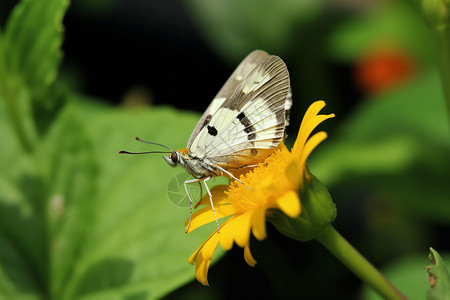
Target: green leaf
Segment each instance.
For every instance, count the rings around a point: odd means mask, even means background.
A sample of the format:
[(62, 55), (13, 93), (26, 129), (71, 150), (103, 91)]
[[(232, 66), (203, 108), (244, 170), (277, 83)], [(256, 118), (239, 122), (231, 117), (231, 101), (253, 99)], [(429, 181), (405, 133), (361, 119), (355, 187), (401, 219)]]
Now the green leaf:
[(61, 47), (63, 39), (63, 31), (62, 20), (65, 12), (69, 4), (69, 0), (52, 0), (44, 1), (22, 0), (14, 9), (8, 19), (0, 45), (2, 49), (4, 68), (7, 72), (9, 76), (17, 76), (29, 87), (34, 91), (38, 92), (42, 92), (52, 84), (56, 78), (60, 62), (62, 58)]
[(39, 168), (46, 187), (46, 214), (47, 234), (50, 238), (50, 245), (48, 252), (50, 267), (48, 279), (50, 297), (59, 300), (59, 296), (64, 289), (67, 278), (71, 276), (77, 262), (78, 256), (84, 245), (84, 240), (91, 229), (93, 221), (93, 212), (96, 204), (95, 191), (98, 175), (98, 165), (91, 141), (85, 130), (83, 123), (79, 120), (73, 108), (68, 107), (59, 114), (52, 127), (40, 145), (37, 155), (39, 163)]
[(46, 286), (47, 252), (45, 236), (45, 221), (42, 214), (42, 204), (45, 198), (42, 181), (38, 174), (33, 156), (24, 151), (15, 136), (10, 123), (6, 116), (6, 112), (2, 107), (5, 103), (0, 101), (0, 139), (2, 143), (0, 150), (0, 191), (0, 299), (40, 299), (45, 292)]
[(211, 1), (207, 0), (185, 0), (186, 5), (203, 32), (217, 52), (233, 60), (239, 59), (255, 49), (263, 49), (272, 53), (279, 53), (291, 46), (298, 32), (295, 29), (298, 24), (313, 19), (317, 14), (322, 5), (322, 1), (312, 0), (295, 1), (291, 0), (272, 1), (268, 0), (254, 0), (250, 1), (230, 0)]
[[(8, 295), (8, 299), (25, 297), (33, 293), (33, 297), (53, 298), (61, 284), (71, 272), (76, 254), (80, 247), (90, 220), (93, 202), (93, 192), (96, 166), (89, 140), (83, 133), (82, 124), (67, 110), (61, 114), (40, 146), (35, 157), (24, 154), (10, 157), (16, 158), (14, 171), (6, 175), (0, 182), (2, 193), (0, 197), (0, 230), (2, 241), (0, 248), (0, 269), (5, 275), (5, 288), (0, 287), (0, 294)], [(84, 226), (79, 225), (82, 220)]]
[[(182, 147), (186, 142), (198, 118), (197, 114), (179, 112), (169, 108), (155, 108), (138, 111), (111, 108), (94, 102), (74, 101), (75, 105), (69, 105), (64, 108), (40, 143), (34, 156), (15, 150), (18, 144), (12, 143), (0, 150), (10, 161), (0, 158), (0, 169), (11, 168), (11, 172), (0, 175), (0, 183), (0, 299), (148, 299), (159, 298), (193, 279), (195, 267), (187, 263), (188, 258), (216, 227), (213, 223), (188, 235), (184, 233), (184, 223), (189, 214), (189, 207), (171, 201), (168, 195), (170, 180), (185, 171), (169, 168), (160, 155), (138, 156), (118, 155), (118, 151), (124, 149), (132, 151), (148, 150), (149, 145), (135, 141), (135, 136), (163, 143), (173, 148)], [(1, 137), (10, 138), (8, 126), (0, 129)], [(219, 250), (215, 258), (221, 257)]]
[(45, 235), (42, 220), (36, 215), (32, 213), (32, 204), (26, 194), (32, 192), (36, 184), (32, 178), (24, 174), (23, 179), (18, 185), (8, 180), (1, 176), (0, 181), (0, 187), (2, 191), (0, 198), (0, 298), (5, 299), (43, 299), (44, 289), (46, 284), (44, 275), (46, 266), (45, 255), (45, 241), (41, 238)]
[(438, 71), (433, 71), (423, 75), (413, 82), (387, 94), (382, 94), (362, 104), (348, 120), (341, 120), (342, 124), (318, 150), (314, 152), (309, 163), (312, 172), (328, 187), (336, 186), (340, 184), (371, 186), (401, 202), (406, 210), (418, 215), (449, 222), (450, 205), (446, 198), (450, 193), (448, 170), (450, 163), (450, 136)]
[(441, 300), (450, 299), (450, 275), (447, 267), (440, 255), (434, 249), (430, 247), (430, 252), (429, 257), (431, 261), (432, 265), (425, 268), (427, 269), (428, 275), (431, 288), (427, 291), (426, 296), (426, 300)]
[(188, 235), (184, 233), (184, 223), (189, 214), (189, 208), (185, 206), (176, 206), (168, 197), (169, 184), (172, 178), (180, 174), (185, 174), (184, 170), (169, 168), (160, 155), (137, 156), (117, 155), (120, 150), (138, 151), (159, 149), (157, 147), (137, 142), (135, 136), (165, 144), (173, 148), (181, 148), (186, 142), (193, 127), (198, 120), (197, 114), (179, 112), (169, 108), (154, 108), (143, 110), (121, 110), (96, 106), (84, 101), (78, 102), (77, 107), (87, 128), (100, 164), (93, 220), (74, 268), (59, 299), (102, 299), (127, 298), (148, 299), (159, 298), (194, 278), (194, 267), (188, 264), (187, 259), (214, 229), (214, 224)]
[[(68, 6), (68, 0), (59, 0), (39, 1), (25, 0), (16, 5), (8, 19), (5, 30), (0, 38), (0, 101), (5, 103), (0, 109), (5, 110), (5, 116), (11, 124), (17, 139), (23, 149), (31, 153), (35, 148), (39, 138), (39, 131), (44, 132), (61, 106), (61, 97), (55, 97), (55, 92), (50, 93), (50, 88), (56, 77), (62, 56), (60, 48), (63, 40), (63, 31), (62, 22), (63, 16)], [(42, 117), (45, 113), (46, 117)]]
[[(170, 201), (168, 195), (171, 180), (184, 171), (174, 171), (158, 156), (142, 157), (118, 156), (119, 145), (126, 146), (125, 141), (129, 143), (127, 150), (145, 145), (134, 140), (135, 135), (169, 144), (179, 142), (179, 148), (186, 143), (190, 131), (181, 129), (194, 127), (199, 115), (179, 112), (172, 109), (162, 108), (140, 111), (125, 111), (86, 101), (78, 101), (58, 108), (47, 123), (48, 129), (39, 136), (35, 128), (49, 117), (44, 110), (51, 110), (60, 95), (49, 89), (54, 81), (61, 57), (59, 48), (62, 40), (62, 17), (69, 1), (53, 1), (48, 2), (25, 0), (15, 8), (10, 18), (0, 45), (0, 59), (7, 63), (0, 63), (0, 111), (0, 139), (7, 142), (0, 149), (0, 169), (7, 171), (0, 176), (0, 299), (158, 299), (194, 278), (194, 267), (188, 264), (188, 257), (207, 237), (215, 228), (214, 223), (187, 236), (184, 232), (184, 223), (189, 213), (188, 207)], [(36, 105), (36, 100), (43, 96), (47, 103)]]

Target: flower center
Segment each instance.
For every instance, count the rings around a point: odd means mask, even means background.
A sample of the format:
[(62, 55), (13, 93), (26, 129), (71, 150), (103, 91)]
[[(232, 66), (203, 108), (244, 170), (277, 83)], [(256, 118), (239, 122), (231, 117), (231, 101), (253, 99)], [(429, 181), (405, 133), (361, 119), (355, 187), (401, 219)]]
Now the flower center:
[(236, 181), (232, 182), (226, 193), (228, 197), (228, 201), (235, 209), (237, 213), (244, 213), (261, 207), (272, 208), (276, 208), (276, 199), (282, 196), (286, 191), (298, 188), (297, 180), (292, 180), (292, 174), (288, 174), (288, 166), (293, 162), (294, 158), (284, 145), (283, 143), (279, 148), (262, 163), (259, 164), (256, 168), (241, 176), (240, 179), (246, 186)]

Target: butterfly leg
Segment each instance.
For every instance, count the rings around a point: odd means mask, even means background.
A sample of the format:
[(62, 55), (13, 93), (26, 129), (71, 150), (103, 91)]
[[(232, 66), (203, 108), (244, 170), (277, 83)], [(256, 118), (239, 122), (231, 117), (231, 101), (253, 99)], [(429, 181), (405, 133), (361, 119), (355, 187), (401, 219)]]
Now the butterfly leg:
[(207, 182), (208, 181), (213, 177), (209, 176), (203, 181), (207, 192), (209, 196), (210, 200), (211, 207), (214, 215), (217, 227), (217, 231), (219, 234), (220, 230), (220, 226), (219, 223), (215, 210), (213, 202), (212, 195), (208, 187)]
[(185, 230), (186, 234), (188, 231), (191, 223), (193, 211), (193, 202), (187, 188), (187, 184), (199, 182), (205, 180), (203, 179), (192, 179), (184, 182), (184, 187), (190, 203), (190, 210), (189, 221), (187, 226)]
[[(200, 200), (201, 200), (203, 193), (202, 189), (202, 185), (200, 181), (197, 183), (199, 184), (200, 194)], [(194, 209), (195, 209), (200, 205), (201, 201), (196, 201), (198, 202), (194, 204)]]
[(223, 168), (219, 166), (216, 166), (216, 168), (217, 168), (223, 172), (224, 173), (228, 175), (232, 178), (239, 182), (240, 183), (250, 190), (252, 190), (251, 188), (246, 185), (240, 180), (237, 178), (232, 174)]

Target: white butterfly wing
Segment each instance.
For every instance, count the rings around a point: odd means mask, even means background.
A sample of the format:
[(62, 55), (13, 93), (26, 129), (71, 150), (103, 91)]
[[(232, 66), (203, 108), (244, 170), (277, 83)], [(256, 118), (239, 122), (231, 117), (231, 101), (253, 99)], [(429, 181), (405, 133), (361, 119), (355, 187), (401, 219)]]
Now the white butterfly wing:
[(242, 61), (229, 78), (215, 97), (202, 116), (192, 133), (189, 139), (187, 146), (189, 148), (202, 129), (209, 124), (213, 115), (214, 115), (222, 104), (229, 98), (239, 85), (246, 76), (265, 58), (270, 55), (261, 50), (256, 50), (251, 53)]
[(194, 157), (208, 159), (214, 163), (229, 168), (240, 167), (244, 164), (252, 164), (262, 160), (272, 152), (266, 151), (277, 147), (283, 138), (286, 121), (285, 117), (286, 107), (291, 105), (287, 103), (289, 88), (289, 74), (283, 61), (277, 56), (265, 55), (250, 72), (240, 82), (212, 115), (209, 123), (201, 129), (190, 145), (189, 152)]

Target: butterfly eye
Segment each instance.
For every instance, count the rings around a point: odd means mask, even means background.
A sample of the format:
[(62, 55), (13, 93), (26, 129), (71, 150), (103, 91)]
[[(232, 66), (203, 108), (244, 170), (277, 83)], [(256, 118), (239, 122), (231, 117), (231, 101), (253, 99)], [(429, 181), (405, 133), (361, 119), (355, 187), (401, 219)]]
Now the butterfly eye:
[(171, 159), (175, 164), (178, 160), (178, 154), (176, 152), (172, 152), (171, 157)]

